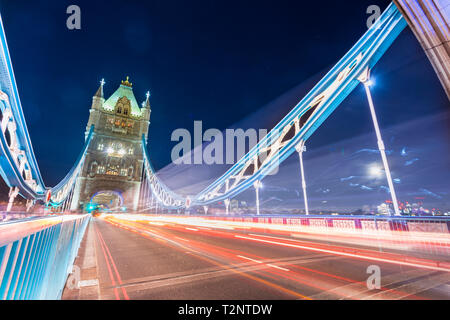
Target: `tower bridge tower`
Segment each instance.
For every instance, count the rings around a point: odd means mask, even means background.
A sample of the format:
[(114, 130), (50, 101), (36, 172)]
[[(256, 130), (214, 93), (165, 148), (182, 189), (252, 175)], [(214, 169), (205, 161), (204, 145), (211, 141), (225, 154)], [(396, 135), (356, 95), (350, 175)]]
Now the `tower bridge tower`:
[(104, 81), (102, 80), (99, 88), (93, 97), (89, 118), (86, 129), (86, 138), (92, 125), (94, 125), (94, 135), (88, 149), (81, 173), (77, 179), (71, 204), (71, 210), (85, 209), (91, 201), (113, 210), (125, 207), (129, 210), (137, 210), (143, 165), (143, 156), (141, 146), (142, 134), (147, 138), (151, 110), (149, 100), (149, 94), (140, 108), (133, 93), (132, 84), (127, 76), (126, 81), (122, 81), (118, 89), (105, 101), (103, 90)]

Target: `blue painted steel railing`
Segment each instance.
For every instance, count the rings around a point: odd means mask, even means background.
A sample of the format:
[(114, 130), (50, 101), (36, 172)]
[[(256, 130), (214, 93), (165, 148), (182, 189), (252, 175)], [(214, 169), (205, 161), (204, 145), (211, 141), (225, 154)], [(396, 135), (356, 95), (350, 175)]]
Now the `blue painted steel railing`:
[(0, 223), (0, 300), (13, 300), (60, 299), (66, 282), (88, 223), (90, 218), (89, 214), (76, 216), (69, 215), (67, 216), (57, 216), (24, 220), (6, 223)]

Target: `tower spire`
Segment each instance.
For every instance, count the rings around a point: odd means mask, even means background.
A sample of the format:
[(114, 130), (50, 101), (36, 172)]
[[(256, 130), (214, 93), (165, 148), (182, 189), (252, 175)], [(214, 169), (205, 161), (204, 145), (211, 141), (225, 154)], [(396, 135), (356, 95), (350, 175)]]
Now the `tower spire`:
[(100, 98), (104, 98), (103, 91), (103, 87), (105, 83), (104, 78), (102, 78), (100, 82), (100, 86), (94, 96)]
[(146, 96), (146, 100), (144, 104), (143, 105), (144, 107), (150, 109), (149, 96), (150, 98), (150, 91), (147, 91)]
[(132, 83), (129, 82), (129, 76), (126, 76), (126, 80), (124, 82), (122, 79), (121, 84), (122, 85), (132, 88)]

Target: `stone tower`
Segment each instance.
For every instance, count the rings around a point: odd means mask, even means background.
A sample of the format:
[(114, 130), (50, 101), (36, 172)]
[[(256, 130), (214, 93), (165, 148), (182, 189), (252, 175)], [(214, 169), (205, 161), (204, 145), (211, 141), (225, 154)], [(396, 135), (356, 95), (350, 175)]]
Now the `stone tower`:
[(87, 203), (96, 203), (113, 210), (120, 210), (125, 207), (128, 211), (137, 210), (143, 165), (143, 156), (141, 147), (142, 135), (147, 138), (151, 110), (149, 100), (149, 92), (147, 98), (140, 108), (133, 93), (132, 85), (127, 78), (113, 94), (105, 101), (103, 90), (104, 81), (102, 80), (99, 88), (93, 98), (85, 136), (87, 138), (90, 128), (94, 124), (94, 135), (89, 146), (80, 176), (77, 179), (71, 204), (71, 210), (86, 209)]

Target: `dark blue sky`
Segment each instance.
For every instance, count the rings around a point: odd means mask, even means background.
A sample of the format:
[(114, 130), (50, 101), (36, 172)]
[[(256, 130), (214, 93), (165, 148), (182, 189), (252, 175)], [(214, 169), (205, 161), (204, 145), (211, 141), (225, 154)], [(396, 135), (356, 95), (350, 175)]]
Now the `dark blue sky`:
[[(106, 79), (105, 95), (110, 96), (126, 75), (130, 76), (138, 102), (143, 101), (146, 90), (151, 90), (152, 117), (149, 133), (152, 162), (158, 170), (170, 162), (170, 152), (175, 143), (170, 141), (171, 132), (177, 128), (193, 129), (193, 120), (203, 120), (203, 127), (223, 129), (250, 115), (284, 93), (303, 83), (305, 93), (324, 72), (342, 57), (366, 30), (367, 6), (377, 3), (383, 10), (389, 1), (311, 1), (307, 4), (303, 1), (122, 1), (26, 1), (0, 0), (0, 7), (24, 111), (34, 148), (46, 185), (55, 185), (69, 170), (82, 147), (91, 99), (102, 77)], [(441, 112), (447, 108), (448, 101), (431, 67), (411, 31), (406, 29), (373, 71), (377, 78), (377, 97), (385, 103), (378, 110), (382, 126), (391, 126), (429, 114)], [(319, 147), (371, 131), (367, 108), (354, 108), (364, 97), (357, 103), (349, 103), (325, 123), (324, 130), (331, 133), (313, 141)], [(75, 3), (81, 7), (81, 30), (67, 30), (66, 25), (66, 7)], [(269, 128), (293, 107), (286, 104), (267, 114), (264, 125)], [(343, 125), (349, 119), (353, 125)]]

